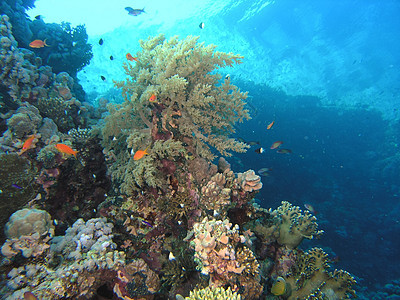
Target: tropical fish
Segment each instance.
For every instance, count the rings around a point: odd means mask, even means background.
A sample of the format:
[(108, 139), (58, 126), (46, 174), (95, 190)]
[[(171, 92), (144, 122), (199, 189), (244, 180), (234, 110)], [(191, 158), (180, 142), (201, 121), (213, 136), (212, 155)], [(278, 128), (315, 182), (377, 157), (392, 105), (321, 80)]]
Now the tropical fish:
[(258, 148), (254, 151), (257, 153), (261, 154), (265, 152), (265, 149), (261, 147), (259, 148)]
[(169, 252), (169, 260), (171, 261), (176, 260), (176, 259), (172, 252)]
[(132, 61), (138, 61), (138, 58), (137, 57), (133, 57), (130, 53), (127, 53), (126, 56), (127, 60)]
[(281, 277), (278, 277), (275, 282), (272, 286), (271, 289), (271, 293), (277, 296), (280, 296), (285, 294), (287, 290), (286, 285), (285, 279)]
[(25, 292), (24, 295), (24, 300), (38, 300), (38, 298), (31, 292)]
[(270, 130), (273, 126), (275, 122), (276, 121), (272, 121), (267, 127), (267, 130)]
[(100, 76), (103, 81), (107, 80), (106, 79), (105, 77), (101, 75), (102, 76)]
[(143, 224), (148, 226), (152, 228), (153, 226), (148, 222), (144, 220), (142, 220), (142, 222)]
[(18, 154), (20, 155), (26, 151), (34, 147), (34, 140), (38, 137), (34, 134), (32, 135), (30, 135), (25, 141), (22, 148)]
[(225, 76), (225, 80), (230, 80), (230, 74), (226, 74)]
[(58, 143), (60, 144), (56, 144), (55, 146), (58, 151), (64, 154), (70, 155), (74, 155), (76, 159), (76, 153), (77, 155), (78, 151), (74, 150), (69, 146), (64, 144)]
[(258, 145), (261, 143), (258, 141), (250, 141), (246, 142), (246, 143), (251, 146)]
[(134, 158), (135, 161), (138, 160), (142, 159), (144, 156), (144, 155), (149, 154), (147, 151), (148, 147), (144, 150), (139, 150), (135, 152), (137, 153), (135, 153), (133, 158)]
[(114, 58), (111, 54), (110, 59), (111, 60), (115, 59)]
[(318, 213), (312, 205), (308, 203), (306, 203), (305, 202), (304, 207), (308, 210), (313, 214), (315, 215), (318, 214)]
[(125, 7), (125, 10), (127, 10), (129, 15), (136, 16), (140, 15), (141, 13), (145, 13), (144, 8), (142, 9), (134, 9), (130, 7)]
[(262, 176), (269, 176), (269, 172), (273, 169), (269, 168), (260, 168), (262, 169), (258, 170), (258, 174)]
[(292, 150), (288, 149), (285, 149), (281, 148), (283, 149), (279, 149), (278, 148), (277, 153), (288, 154), (292, 153)]
[(44, 17), (42, 15), (38, 15), (34, 17), (36, 18), (34, 19), (39, 20), (43, 20)]
[(100, 44), (98, 45), (103, 45), (104, 41), (101, 37), (98, 43)]
[(18, 189), (24, 189), (22, 187), (18, 185), (13, 183), (11, 186)]
[(156, 95), (154, 94), (152, 94), (149, 99), (149, 102), (155, 102), (157, 99)]
[(271, 145), (270, 149), (275, 149), (277, 148), (282, 144), (284, 143), (281, 141), (277, 141), (275, 142)]
[(202, 21), (199, 25), (200, 30), (201, 29), (204, 29), (205, 25), (204, 21), (203, 23)]
[(41, 48), (45, 46), (46, 46), (50, 47), (49, 46), (46, 42), (47, 39), (46, 39), (43, 41), (38, 39), (33, 41), (28, 45), (32, 48)]

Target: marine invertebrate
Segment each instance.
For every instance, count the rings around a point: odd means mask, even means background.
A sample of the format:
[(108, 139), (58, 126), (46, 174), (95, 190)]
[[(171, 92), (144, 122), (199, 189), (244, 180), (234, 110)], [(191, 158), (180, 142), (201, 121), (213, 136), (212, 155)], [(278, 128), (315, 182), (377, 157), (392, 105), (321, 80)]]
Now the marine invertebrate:
[[(244, 236), (239, 234), (239, 225), (232, 226), (226, 218), (224, 221), (218, 221), (214, 219), (210, 220), (206, 217), (199, 223), (194, 224), (193, 230), (194, 234), (194, 239), (190, 242), (195, 251), (195, 259), (202, 274), (210, 276), (210, 286), (219, 287), (229, 285), (233, 288), (241, 289), (246, 298), (253, 299), (258, 297), (262, 291), (262, 287), (259, 282), (260, 278), (258, 275), (259, 269), (259, 265), (251, 250), (242, 245), (246, 240)], [(239, 287), (234, 286), (235, 284)]]
[(41, 299), (59, 299), (64, 297), (68, 298), (81, 299), (89, 298), (94, 295), (100, 286), (108, 283), (112, 284), (112, 280), (116, 277), (116, 270), (125, 265), (125, 256), (123, 252), (114, 250), (116, 246), (112, 240), (112, 224), (106, 223), (104, 218), (91, 219), (86, 222), (80, 219), (70, 228), (66, 232), (65, 236), (60, 236), (52, 238), (50, 248), (46, 250), (46, 259), (42, 261), (31, 260), (29, 264), (21, 267), (13, 268), (8, 274), (7, 296), (11, 299), (23, 298), (24, 291), (30, 291), (37, 297)]
[(254, 171), (253, 170), (249, 170), (243, 173), (238, 173), (237, 178), (238, 182), (242, 189), (246, 192), (251, 192), (259, 190), (262, 188), (262, 184), (260, 176), (256, 175)]
[(117, 271), (117, 281), (114, 286), (113, 291), (119, 298), (127, 300), (132, 299), (138, 297), (150, 296), (156, 293), (160, 286), (160, 282), (158, 277), (148, 266), (143, 259), (138, 259), (133, 261)]
[(7, 124), (8, 128), (13, 136), (20, 139), (31, 133), (36, 133), (38, 130), (38, 128), (42, 121), (42, 117), (38, 109), (34, 106), (27, 103), (17, 109), (16, 113), (12, 115), (8, 120), (7, 118)]
[(284, 245), (292, 249), (297, 247), (301, 242), (305, 238), (311, 239), (315, 237), (316, 239), (324, 232), (321, 230), (317, 230), (318, 225), (316, 222), (316, 217), (312, 215), (307, 211), (303, 213), (298, 206), (292, 206), (289, 202), (283, 201), (281, 206), (280, 206), (275, 210), (270, 210), (271, 215), (275, 218), (278, 223), (277, 225), (278, 231), (277, 241), (282, 245)]
[(36, 187), (34, 182), (35, 180), (36, 170), (29, 160), (14, 153), (12, 154), (0, 154), (0, 180), (1, 184), (0, 203), (0, 237), (3, 237), (3, 227), (11, 214), (23, 206), (30, 200), (34, 198), (36, 194), (35, 191)]
[[(236, 291), (232, 291), (230, 287), (226, 289), (222, 287), (205, 287), (207, 288), (200, 289), (196, 289), (190, 292), (190, 293), (189, 297), (183, 298), (186, 300), (238, 300), (242, 299), (240, 295)], [(182, 298), (184, 297), (178, 298), (177, 296), (177, 299), (184, 299)]]
[(334, 299), (350, 299), (351, 297), (355, 297), (355, 291), (351, 288), (356, 282), (354, 278), (347, 272), (342, 270), (335, 270), (332, 272), (329, 271), (328, 255), (320, 248), (313, 248), (303, 254), (299, 249), (297, 255), (298, 259), (290, 272), (285, 279), (286, 284), (290, 286), (287, 299), (289, 300), (310, 298), (323, 299), (327, 298)]
[(117, 83), (117, 87), (121, 87), (126, 100), (132, 103), (135, 111), (145, 111), (149, 104), (148, 100), (151, 94), (156, 94), (158, 100), (162, 105), (161, 117), (164, 129), (194, 138), (194, 142), (201, 150), (202, 155), (209, 158), (213, 156), (204, 143), (214, 147), (224, 155), (229, 155), (228, 150), (243, 152), (246, 148), (246, 144), (227, 138), (225, 134), (232, 132), (234, 123), (249, 117), (242, 100), (246, 98), (246, 94), (241, 92), (227, 80), (218, 86), (219, 75), (210, 73), (216, 68), (226, 66), (231, 66), (235, 63), (241, 63), (242, 56), (216, 51), (213, 45), (207, 47), (202, 44), (197, 44), (198, 38), (190, 36), (180, 42), (176, 36), (168, 41), (161, 35), (145, 41), (140, 41), (142, 52), (138, 53), (139, 63), (133, 67), (129, 65), (124, 66), (126, 72), (131, 78), (124, 82)]

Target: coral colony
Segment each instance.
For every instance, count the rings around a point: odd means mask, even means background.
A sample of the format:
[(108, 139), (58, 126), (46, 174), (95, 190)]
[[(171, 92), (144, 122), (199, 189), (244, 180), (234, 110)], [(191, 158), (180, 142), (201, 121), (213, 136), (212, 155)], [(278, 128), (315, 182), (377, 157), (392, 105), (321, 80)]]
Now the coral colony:
[[(230, 137), (236, 123), (249, 118), (245, 102), (247, 94), (217, 73), (216, 69), (241, 63), (243, 56), (216, 51), (216, 47), (198, 43), (197, 37), (167, 39), (162, 35), (140, 41), (141, 50), (123, 64), (127, 79), (115, 85), (122, 90), (125, 101), (117, 106), (101, 98), (99, 107), (94, 108), (81, 97), (74, 74), (86, 63), (77, 63), (74, 70), (63, 69), (62, 65), (51, 68), (34, 51), (19, 48), (8, 17), (3, 15), (0, 22), (1, 106), (0, 170), (1, 190), (0, 196), (2, 233), (1, 290), (2, 299), (136, 299), (349, 299), (355, 296), (353, 277), (344, 270), (332, 270), (326, 253), (318, 247), (304, 252), (298, 248), (303, 239), (317, 238), (322, 234), (313, 215), (287, 202), (275, 209), (265, 209), (255, 204), (254, 197), (262, 187), (261, 178), (251, 170), (235, 174), (226, 159), (233, 152), (245, 152), (248, 146)], [(88, 55), (84, 28), (72, 29), (65, 24), (63, 34), (80, 38), (82, 50)], [(51, 31), (40, 19), (35, 30)]]

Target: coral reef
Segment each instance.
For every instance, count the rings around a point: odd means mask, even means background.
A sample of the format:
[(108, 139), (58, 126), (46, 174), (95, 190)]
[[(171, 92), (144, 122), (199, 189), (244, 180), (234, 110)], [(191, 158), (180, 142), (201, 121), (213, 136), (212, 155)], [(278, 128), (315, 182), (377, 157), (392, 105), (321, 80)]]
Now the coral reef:
[(289, 295), (286, 299), (308, 299), (311, 297), (318, 299), (350, 299), (351, 297), (355, 297), (355, 292), (351, 286), (355, 284), (355, 280), (348, 272), (341, 270), (335, 270), (332, 272), (328, 272), (329, 264), (328, 256), (321, 248), (314, 248), (304, 253), (298, 251), (296, 263), (292, 266), (292, 271), (287, 274), (286, 283), (288, 285)]
[[(142, 51), (137, 54), (138, 62), (134, 66), (125, 64), (124, 68), (129, 77), (125, 82), (117, 82), (116, 86), (121, 88), (126, 101), (120, 106), (109, 107), (110, 111), (103, 129), (104, 145), (107, 151), (113, 151), (117, 159), (112, 171), (116, 180), (123, 182), (122, 191), (129, 194), (146, 186), (163, 187), (166, 183), (168, 174), (157, 172), (172, 160), (175, 165), (181, 161), (185, 169), (189, 161), (200, 157), (211, 159), (215, 157), (210, 148), (212, 147), (224, 155), (230, 155), (229, 151), (244, 152), (248, 146), (229, 137), (234, 131), (234, 123), (250, 117), (244, 108), (246, 95), (228, 81), (220, 82), (220, 75), (211, 72), (217, 68), (241, 62), (242, 56), (215, 51), (215, 46), (206, 46), (197, 43), (198, 37), (189, 37), (181, 41), (174, 37), (168, 41), (161, 35), (141, 42)], [(132, 156), (136, 151), (146, 149), (149, 154), (139, 161), (134, 161)], [(148, 101), (152, 94), (156, 96), (157, 101)], [(126, 145), (120, 144), (125, 140)], [(159, 162), (164, 161), (164, 166)]]
[(196, 223), (193, 228), (194, 234), (194, 238), (191, 243), (195, 250), (195, 259), (202, 274), (210, 275), (210, 286), (219, 287), (230, 285), (234, 289), (241, 289), (246, 299), (256, 299), (262, 294), (262, 287), (260, 284), (259, 265), (251, 250), (242, 245), (247, 239), (239, 233), (239, 226), (235, 225), (232, 229), (232, 225), (227, 219), (223, 221), (209, 220), (206, 216), (201, 223)]
[(3, 227), (10, 216), (13, 213), (24, 205), (36, 195), (35, 190), (36, 188), (34, 183), (36, 172), (34, 167), (28, 159), (21, 157), (14, 153), (15, 154), (0, 154), (0, 180), (1, 184), (0, 203), (0, 236), (2, 241), (4, 238), (3, 234), (4, 232)]
[[(235, 132), (234, 124), (249, 117), (245, 105), (246, 94), (233, 85), (227, 76), (224, 81), (215, 70), (241, 62), (242, 56), (215, 51), (215, 46), (205, 46), (195, 37), (165, 39), (162, 35), (140, 42), (142, 50), (136, 54), (137, 60), (123, 65), (129, 78), (115, 84), (122, 89), (125, 100), (122, 104), (111, 104), (105, 99), (99, 99), (100, 108), (96, 109), (81, 100), (74, 76), (88, 61), (91, 55), (84, 27), (71, 28), (69, 24), (45, 24), (43, 20), (27, 21), (27, 38), (19, 37), (22, 43), (30, 42), (31, 38), (46, 39), (51, 46), (30, 51), (19, 49), (11, 31), (10, 19), (2, 15), (0, 27), (1, 39), (0, 131), (0, 191), (1, 225), (9, 218), (5, 231), (7, 238), (2, 247), (0, 293), (4, 299), (24, 299), (26, 291), (39, 299), (248, 299), (278, 298), (283, 299), (345, 299), (354, 297), (354, 277), (342, 270), (331, 270), (327, 256), (319, 247), (305, 252), (298, 248), (304, 238), (310, 239), (321, 236), (316, 217), (287, 202), (275, 209), (260, 208), (253, 199), (262, 187), (261, 178), (252, 170), (235, 174), (228, 161), (220, 157), (216, 166), (212, 161), (218, 154), (229, 156), (233, 151), (244, 152), (248, 146), (229, 137)], [(0, 4), (3, 10), (6, 4), (15, 11), (23, 12), (30, 1), (10, 1)], [(106, 105), (109, 112), (104, 121), (97, 124), (95, 119), (106, 113)]]
[(242, 299), (240, 295), (233, 291), (228, 286), (227, 290), (221, 287), (214, 288), (216, 287), (206, 287), (208, 288), (201, 289), (197, 289), (195, 290), (190, 292), (190, 296), (185, 298), (185, 300), (224, 300), (222, 299), (231, 300), (238, 300)]
[(104, 284), (111, 283), (117, 274), (116, 270), (125, 265), (125, 253), (114, 250), (116, 246), (112, 240), (112, 224), (106, 223), (104, 219), (97, 218), (85, 222), (81, 219), (68, 229), (65, 236), (54, 237), (50, 242), (51, 246), (42, 253), (46, 258), (43, 262), (31, 260), (23, 266), (12, 268), (8, 273), (8, 278), (6, 299), (22, 299), (25, 292), (30, 291), (40, 299), (58, 299), (63, 298), (86, 299), (95, 294), (97, 289)]

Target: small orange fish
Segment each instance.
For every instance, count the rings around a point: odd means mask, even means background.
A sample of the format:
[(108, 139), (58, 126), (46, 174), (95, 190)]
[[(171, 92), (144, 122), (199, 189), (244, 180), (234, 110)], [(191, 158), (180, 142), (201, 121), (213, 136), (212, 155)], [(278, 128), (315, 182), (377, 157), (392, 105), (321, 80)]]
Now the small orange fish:
[(127, 53), (126, 56), (127, 60), (132, 61), (138, 61), (138, 58), (137, 57), (133, 57), (130, 53)]
[(38, 138), (39, 137), (34, 134), (28, 137), (24, 143), (22, 148), (18, 154), (20, 155), (24, 153), (26, 151), (30, 149), (35, 147), (35, 145), (34, 143), (36, 138)]
[(275, 142), (271, 145), (270, 149), (275, 149), (277, 148), (282, 144), (284, 143), (281, 141), (277, 141)]
[(267, 130), (270, 130), (273, 126), (275, 122), (276, 121), (272, 121), (267, 127)]
[(31, 292), (25, 292), (24, 295), (24, 300), (38, 300), (38, 298)]
[(157, 99), (156, 95), (154, 94), (153, 93), (149, 99), (149, 102), (155, 102)]
[(139, 150), (135, 152), (137, 153), (135, 153), (133, 158), (134, 158), (135, 161), (138, 160), (142, 159), (144, 156), (144, 155), (149, 154), (147, 151), (148, 147), (144, 150)]
[(46, 46), (50, 47), (49, 46), (46, 42), (47, 39), (46, 39), (43, 41), (38, 39), (33, 41), (28, 45), (32, 48), (41, 48), (45, 46)]
[(79, 152), (74, 150), (69, 146), (64, 144), (58, 143), (60, 144), (56, 144), (55, 146), (58, 151), (64, 154), (73, 155), (75, 156), (76, 159), (76, 154)]

